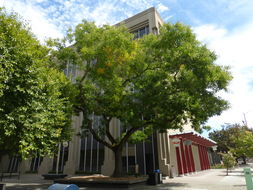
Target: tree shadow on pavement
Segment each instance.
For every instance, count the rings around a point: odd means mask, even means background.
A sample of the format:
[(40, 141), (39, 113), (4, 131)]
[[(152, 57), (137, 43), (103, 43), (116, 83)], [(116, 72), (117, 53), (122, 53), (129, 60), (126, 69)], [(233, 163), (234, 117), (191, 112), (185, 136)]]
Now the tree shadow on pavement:
[(7, 190), (47, 190), (50, 185), (51, 184), (14, 184), (16, 185), (7, 186), (6, 189)]
[(179, 187), (188, 185), (185, 183), (178, 183), (171, 182), (162, 184), (160, 185), (163, 186), (169, 187), (167, 186), (172, 187)]
[[(187, 185), (186, 183), (178, 183), (170, 182), (172, 183), (167, 183), (155, 185), (137, 185), (127, 188), (123, 188), (121, 189), (132, 190), (138, 190), (142, 189), (149, 190), (155, 190), (153, 189), (160, 190), (168, 190), (168, 186), (169, 188), (172, 187), (183, 187)], [(102, 188), (86, 187), (80, 187), (80, 190), (113, 190), (111, 189), (115, 190), (118, 190), (118, 188)]]
[[(137, 185), (129, 188), (125, 188), (123, 189), (130, 190), (135, 190), (144, 189), (149, 190), (157, 189), (161, 190), (164, 189), (168, 189), (168, 187), (180, 187), (187, 186), (187, 184), (185, 183), (180, 183), (168, 182), (170, 183), (159, 184), (155, 186), (151, 185)], [(23, 184), (18, 184), (8, 185), (6, 188), (6, 190), (47, 190), (50, 185), (51, 187), (51, 184), (25, 184), (21, 183)], [(80, 187), (80, 190), (109, 190), (113, 189), (117, 190), (117, 188), (105, 188), (87, 187)]]
[(230, 177), (235, 176), (240, 177), (244, 177), (244, 175), (240, 174), (233, 174), (229, 173), (228, 175), (226, 174), (221, 174), (216, 176), (226, 176)]

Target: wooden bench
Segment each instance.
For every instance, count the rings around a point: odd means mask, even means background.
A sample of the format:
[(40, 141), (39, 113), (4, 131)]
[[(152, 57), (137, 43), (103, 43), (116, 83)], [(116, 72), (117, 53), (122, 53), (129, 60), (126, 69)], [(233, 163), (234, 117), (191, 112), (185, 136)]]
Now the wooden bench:
[(20, 172), (1, 172), (0, 178), (2, 178), (0, 180), (1, 182), (4, 177), (9, 177), (10, 178), (15, 176), (19, 177), (17, 178), (20, 179)]

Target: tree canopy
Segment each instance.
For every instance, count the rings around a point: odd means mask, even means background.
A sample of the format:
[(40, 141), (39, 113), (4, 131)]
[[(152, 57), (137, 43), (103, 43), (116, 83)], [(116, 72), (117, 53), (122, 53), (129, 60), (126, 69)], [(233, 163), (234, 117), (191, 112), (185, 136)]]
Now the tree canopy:
[(48, 53), (48, 49), (40, 44), (31, 32), (28, 25), (15, 13), (8, 13), (2, 8), (0, 8), (0, 100), (0, 150), (6, 153), (13, 154), (18, 154), (25, 158), (33, 154), (38, 153), (42, 155), (46, 154), (50, 154), (55, 150), (57, 142), (70, 139), (70, 126), (72, 111), (72, 105), (70, 100), (71, 84), (64, 74), (55, 69), (49, 67)]
[(237, 158), (242, 157), (244, 160), (244, 164), (246, 161), (246, 157), (251, 157), (253, 156), (252, 151), (253, 153), (253, 145), (252, 141), (253, 137), (252, 131), (246, 126), (242, 126), (238, 124), (230, 124), (225, 126), (224, 127), (223, 125), (221, 130), (216, 130), (210, 133), (209, 132), (209, 137), (215, 141), (217, 142), (218, 148), (217, 147), (218, 152), (230, 152)]
[(234, 139), (235, 147), (233, 147), (232, 146), (231, 151), (235, 156), (240, 157), (253, 157), (253, 135), (252, 131), (241, 131), (240, 135), (238, 137), (234, 137)]
[[(155, 130), (163, 131), (167, 129), (174, 129), (183, 128), (184, 124), (191, 123), (194, 128), (199, 129), (209, 117), (219, 114), (228, 107), (228, 102), (215, 94), (222, 90), (227, 90), (227, 86), (231, 78), (228, 68), (214, 64), (216, 55), (199, 42), (189, 27), (179, 23), (173, 24), (164, 24), (159, 35), (146, 35), (141, 39), (133, 40), (134, 36), (128, 32), (124, 26), (106, 26), (98, 27), (93, 23), (83, 21), (62, 41), (53, 40), (49, 43), (54, 47), (51, 51), (52, 62), (63, 67), (67, 64), (77, 65), (81, 72), (74, 85), (77, 89), (75, 107), (79, 111), (83, 112), (84, 117), (83, 126), (91, 132), (96, 140), (108, 147), (115, 153), (115, 167), (114, 176), (122, 174), (121, 153), (123, 144), (128, 141), (142, 140), (147, 137), (143, 132), (149, 134)], [(113, 119), (121, 120), (122, 134), (118, 137), (113, 136), (110, 130), (110, 124)], [(92, 128), (93, 117), (91, 115), (101, 116), (101, 125), (97, 128)], [(72, 46), (65, 45), (66, 40)]]
[(246, 126), (242, 126), (238, 124), (227, 124), (229, 125), (224, 125), (221, 130), (215, 130), (209, 133), (209, 137), (213, 140), (216, 141), (218, 146), (217, 149), (218, 152), (228, 152), (232, 149), (230, 148), (236, 148), (236, 140), (240, 138), (241, 134), (245, 132), (245, 131), (249, 131), (248, 127)]

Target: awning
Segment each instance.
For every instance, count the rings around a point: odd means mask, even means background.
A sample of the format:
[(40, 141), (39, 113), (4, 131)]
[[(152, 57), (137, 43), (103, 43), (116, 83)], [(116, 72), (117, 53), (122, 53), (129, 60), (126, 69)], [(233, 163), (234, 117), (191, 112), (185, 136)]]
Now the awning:
[(184, 133), (179, 133), (173, 134), (168, 137), (173, 138), (181, 138), (185, 140), (191, 140), (193, 143), (202, 145), (207, 147), (211, 147), (216, 145), (216, 142), (208, 138), (204, 137), (198, 133), (196, 132), (182, 132)]

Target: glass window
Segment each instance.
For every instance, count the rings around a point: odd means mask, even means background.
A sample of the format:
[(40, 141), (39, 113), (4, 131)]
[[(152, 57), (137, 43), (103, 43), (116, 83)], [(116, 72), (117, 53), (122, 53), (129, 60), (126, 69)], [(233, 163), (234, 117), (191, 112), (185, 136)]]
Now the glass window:
[(140, 31), (140, 37), (141, 37), (146, 34), (145, 28), (146, 27), (142, 28), (138, 31)]
[(134, 31), (132, 32), (134, 35), (134, 39), (140, 38), (145, 35), (148, 34), (149, 34), (149, 26), (146, 26), (142, 28)]

